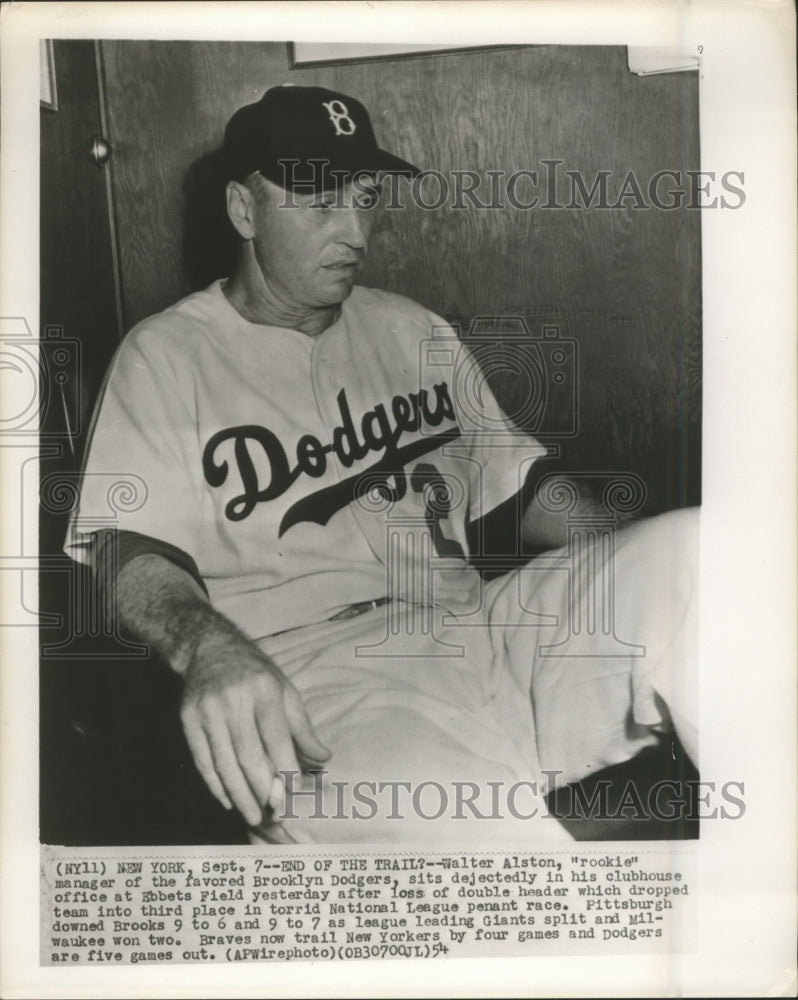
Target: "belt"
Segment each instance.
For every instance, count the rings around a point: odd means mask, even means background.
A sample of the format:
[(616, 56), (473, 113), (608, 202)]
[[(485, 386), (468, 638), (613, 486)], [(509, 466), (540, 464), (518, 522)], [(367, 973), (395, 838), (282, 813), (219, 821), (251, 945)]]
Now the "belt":
[(341, 620), (355, 617), (369, 611), (384, 605), (390, 602), (391, 598), (385, 596), (377, 599), (353, 604), (334, 615), (329, 619), (330, 621)]

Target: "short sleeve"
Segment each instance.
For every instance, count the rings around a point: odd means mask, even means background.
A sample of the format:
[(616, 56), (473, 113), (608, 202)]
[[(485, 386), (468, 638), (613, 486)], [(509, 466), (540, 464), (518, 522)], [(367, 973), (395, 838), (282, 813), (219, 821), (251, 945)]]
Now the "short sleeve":
[[(506, 501), (518, 495), (528, 480), (533, 464), (548, 454), (547, 448), (515, 424), (501, 408), (489, 383), (489, 373), (497, 361), (492, 342), (478, 337), (479, 351), (475, 352), (446, 320), (409, 299), (380, 294), (392, 307), (392, 333), (399, 338), (402, 352), (396, 368), (419, 372), (421, 385), (431, 392), (439, 390), (446, 403), (446, 415), (454, 420), (459, 430), (458, 437), (444, 445), (444, 454), (455, 461), (456, 468), (448, 470), (458, 479), (467, 478), (467, 502), (465, 510), (471, 522), (479, 520)], [(502, 357), (506, 358), (507, 347), (496, 340), (496, 346), (502, 346)], [(385, 364), (380, 355), (373, 360), (376, 367)], [(370, 347), (373, 352), (384, 350), (382, 344)]]
[(497, 401), (483, 369), (464, 343), (458, 346), (459, 359), (452, 376), (451, 397), (456, 419), (462, 433), (462, 442), (469, 465), (469, 516), (472, 521), (478, 520), (507, 500), (520, 492), (528, 478), (532, 465), (547, 454), (547, 449), (533, 437), (516, 426), (506, 415)]
[(190, 376), (180, 371), (173, 359), (176, 353), (168, 333), (156, 328), (137, 328), (126, 338), (115, 358), (96, 409), (82, 474), (79, 501), (70, 522), (64, 550), (79, 562), (91, 562), (91, 534), (104, 529), (136, 532), (163, 541), (197, 559), (201, 510), (201, 488), (193, 469), (199, 469), (196, 419), (192, 412)]

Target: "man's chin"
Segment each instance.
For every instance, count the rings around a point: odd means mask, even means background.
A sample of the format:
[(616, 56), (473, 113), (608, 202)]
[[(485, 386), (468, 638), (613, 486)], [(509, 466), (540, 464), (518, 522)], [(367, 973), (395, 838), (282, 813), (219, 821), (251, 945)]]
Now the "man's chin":
[(332, 306), (339, 305), (345, 301), (350, 295), (355, 284), (354, 277), (348, 277), (337, 280), (330, 285), (327, 292), (324, 297), (325, 301), (325, 305)]

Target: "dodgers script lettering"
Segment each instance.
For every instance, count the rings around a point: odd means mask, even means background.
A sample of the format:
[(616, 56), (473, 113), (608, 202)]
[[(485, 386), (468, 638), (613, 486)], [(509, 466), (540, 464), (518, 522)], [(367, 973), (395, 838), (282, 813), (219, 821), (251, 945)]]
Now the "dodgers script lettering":
[[(230, 499), (225, 507), (225, 515), (231, 522), (248, 518), (257, 504), (279, 498), (303, 475), (318, 479), (326, 473), (328, 454), (334, 454), (345, 469), (372, 453), (383, 452), (382, 459), (355, 475), (303, 498), (289, 508), (280, 524), (280, 537), (292, 526), (306, 520), (325, 525), (334, 513), (366, 493), (376, 491), (388, 501), (399, 501), (407, 492), (405, 468), (408, 463), (459, 437), (461, 432), (457, 427), (399, 446), (402, 435), (419, 431), (423, 423), (433, 428), (456, 418), (446, 382), (433, 385), (432, 395), (426, 390), (393, 397), (388, 408), (380, 402), (362, 416), (358, 433), (343, 389), (337, 397), (340, 420), (334, 429), (331, 442), (324, 444), (312, 435), (302, 435), (295, 447), (296, 464), (292, 467), (285, 447), (275, 433), (261, 425), (245, 425), (224, 429), (211, 436), (203, 450), (203, 472), (209, 485), (217, 489), (228, 480), (229, 461), (215, 457), (221, 446), (231, 440), (243, 492)], [(260, 447), (268, 460), (271, 477), (265, 486), (260, 483), (250, 447)]]

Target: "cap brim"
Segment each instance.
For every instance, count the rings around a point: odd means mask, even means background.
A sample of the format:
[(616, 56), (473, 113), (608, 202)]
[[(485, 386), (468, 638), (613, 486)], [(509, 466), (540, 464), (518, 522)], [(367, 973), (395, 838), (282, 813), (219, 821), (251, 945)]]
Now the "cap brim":
[(399, 174), (414, 177), (420, 175), (421, 171), (418, 167), (382, 149), (378, 149), (375, 154), (379, 161), (376, 169), (381, 172)]

